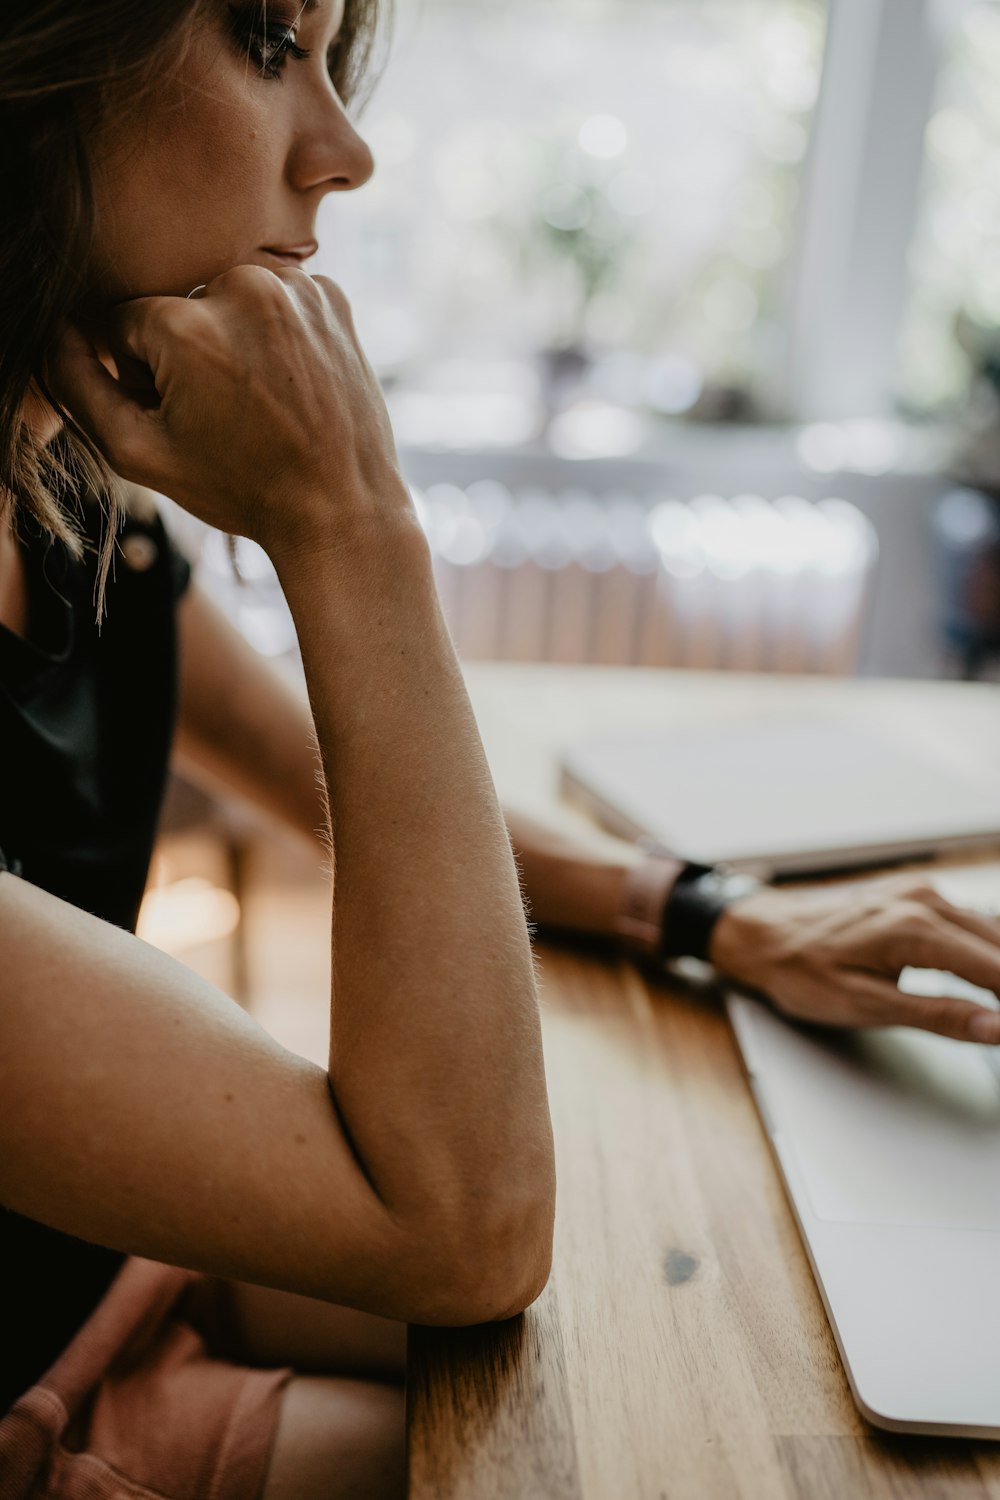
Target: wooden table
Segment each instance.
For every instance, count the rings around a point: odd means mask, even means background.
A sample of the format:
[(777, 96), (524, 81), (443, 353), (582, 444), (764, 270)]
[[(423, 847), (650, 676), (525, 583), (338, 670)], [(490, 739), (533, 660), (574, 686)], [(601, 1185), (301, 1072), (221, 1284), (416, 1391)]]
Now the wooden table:
[[(512, 1323), (464, 1330), (412, 1330), (409, 1356), (411, 1500), (866, 1500), (1000, 1498), (1000, 1444), (888, 1436), (870, 1427), (857, 1412), (724, 1015), (713, 1000), (640, 974), (627, 962), (548, 943), (540, 946), (546, 1060), (557, 1151), (558, 1203), (553, 1275), (543, 1297)], [(955, 764), (1000, 763), (1000, 697), (995, 688), (957, 684), (862, 683), (581, 668), (503, 666), (469, 668), (470, 688), (502, 798), (536, 812), (577, 823), (557, 799), (554, 749), (571, 736), (600, 725), (690, 722), (694, 716), (725, 719), (764, 699), (861, 703), (873, 722), (908, 723), (922, 738), (942, 741)]]

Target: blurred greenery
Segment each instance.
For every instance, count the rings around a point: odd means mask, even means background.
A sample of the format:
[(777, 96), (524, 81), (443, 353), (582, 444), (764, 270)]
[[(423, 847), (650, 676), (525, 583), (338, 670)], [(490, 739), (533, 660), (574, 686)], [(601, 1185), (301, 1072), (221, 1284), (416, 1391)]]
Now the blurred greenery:
[(581, 150), (574, 140), (548, 139), (537, 142), (533, 179), (520, 212), (516, 216), (516, 227), (507, 224), (500, 232), (515, 243), (524, 275), (531, 276), (552, 268), (569, 268), (576, 283), (576, 296), (571, 302), (563, 328), (555, 330), (554, 344), (583, 348), (587, 342), (587, 315), (596, 295), (622, 281), (627, 262), (627, 253), (637, 234), (634, 223), (615, 206), (607, 187), (616, 169)]
[(984, 390), (995, 384), (1000, 336), (1000, 7), (992, 0), (975, 0), (955, 29), (927, 132), (920, 214), (909, 258), (909, 293), (900, 346), (899, 399), (905, 410), (917, 414), (953, 414), (983, 401)]
[(785, 274), (797, 217), (800, 178), (822, 66), (828, 0), (504, 0), (396, 0), (400, 24), (392, 59), (363, 122), (378, 163), (377, 174), (355, 201), (332, 203), (329, 272), (345, 283), (378, 373), (403, 385), (423, 383), (429, 369), (455, 359), (533, 362), (538, 351), (584, 350), (596, 359), (648, 361), (651, 381), (631, 380), (633, 396), (621, 384), (609, 398), (674, 415), (689, 410), (702, 391), (724, 393), (706, 407), (721, 414), (746, 409), (745, 392), (765, 386), (782, 361)]

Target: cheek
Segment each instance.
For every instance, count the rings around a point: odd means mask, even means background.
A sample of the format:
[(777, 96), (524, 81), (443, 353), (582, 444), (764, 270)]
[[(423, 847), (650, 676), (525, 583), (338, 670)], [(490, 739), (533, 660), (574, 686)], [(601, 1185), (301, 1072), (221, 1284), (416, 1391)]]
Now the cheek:
[(98, 252), (95, 262), (96, 279), (109, 301), (137, 295), (178, 294), (253, 254), (271, 227), (266, 209), (282, 172), (275, 118), (277, 101), (266, 96), (281, 86), (243, 79), (242, 69), (221, 65), (194, 86), (188, 81), (163, 89), (135, 123), (122, 130), (95, 173), (95, 198), (98, 215)]

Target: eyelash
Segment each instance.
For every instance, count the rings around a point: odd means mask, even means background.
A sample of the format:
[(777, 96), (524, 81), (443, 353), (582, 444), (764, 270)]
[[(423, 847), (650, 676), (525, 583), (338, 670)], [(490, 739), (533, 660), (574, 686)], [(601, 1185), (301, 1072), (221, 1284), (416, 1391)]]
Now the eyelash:
[(231, 24), (238, 43), (257, 64), (262, 78), (280, 81), (286, 63), (289, 57), (301, 62), (311, 56), (311, 49), (300, 47), (293, 39), (296, 34), (294, 27), (280, 22), (267, 22), (264, 18), (264, 6), (258, 3), (246, 8), (230, 5)]

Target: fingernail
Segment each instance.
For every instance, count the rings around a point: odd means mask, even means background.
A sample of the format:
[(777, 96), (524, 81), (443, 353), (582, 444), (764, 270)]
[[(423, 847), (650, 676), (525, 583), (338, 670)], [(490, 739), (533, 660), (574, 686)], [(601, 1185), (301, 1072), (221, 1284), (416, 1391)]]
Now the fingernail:
[(973, 1041), (990, 1044), (1000, 1043), (1000, 1015), (989, 1011), (985, 1010), (980, 1014), (974, 1015), (971, 1019), (968, 1026), (968, 1037)]

